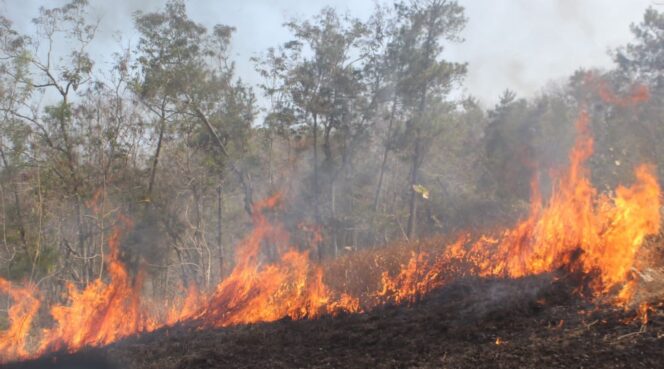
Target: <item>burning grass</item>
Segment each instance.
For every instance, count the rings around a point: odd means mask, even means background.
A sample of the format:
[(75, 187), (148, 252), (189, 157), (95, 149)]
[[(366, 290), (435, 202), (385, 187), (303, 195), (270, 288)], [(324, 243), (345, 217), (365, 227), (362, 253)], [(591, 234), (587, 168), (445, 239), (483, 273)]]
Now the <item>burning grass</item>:
[(283, 319), (273, 322), (200, 330), (197, 324), (188, 322), (122, 341), (103, 348), (89, 348), (75, 354), (61, 352), (46, 356), (34, 361), (9, 365), (9, 369), (92, 367), (100, 368), (147, 369), (166, 369), (276, 367), (361, 367), (394, 368), (412, 367), (425, 368), (552, 368), (591, 367), (624, 368), (634, 367), (655, 368), (663, 360), (664, 314), (660, 308), (652, 308), (647, 325), (633, 312), (580, 297), (575, 291), (579, 282), (577, 277), (561, 272), (513, 279), (466, 277), (432, 291), (415, 304), (385, 305), (364, 314), (342, 314), (333, 318), (325, 317), (299, 320)]
[[(0, 336), (1, 362), (30, 358), (60, 350), (73, 352), (88, 346), (103, 346), (131, 335), (153, 331), (180, 322), (206, 328), (226, 327), (249, 323), (270, 322), (286, 318), (295, 320), (347, 313), (372, 312), (388, 304), (413, 303), (444, 287), (468, 277), (509, 280), (563, 271), (563, 275), (578, 276), (576, 291), (599, 303), (609, 303), (619, 308), (641, 306), (640, 318), (645, 321), (651, 308), (644, 304), (658, 299), (641, 286), (655, 286), (662, 281), (661, 269), (656, 269), (655, 257), (643, 247), (648, 238), (660, 232), (660, 189), (652, 166), (644, 164), (635, 168), (635, 182), (629, 187), (618, 187), (613, 195), (599, 193), (591, 184), (589, 171), (584, 165), (593, 152), (593, 138), (589, 129), (589, 115), (584, 109), (577, 120), (577, 140), (569, 154), (569, 166), (555, 178), (553, 195), (545, 202), (541, 200), (536, 178), (532, 183), (532, 201), (529, 215), (513, 227), (493, 235), (463, 234), (450, 243), (439, 237), (418, 241), (406, 247), (397, 246), (376, 252), (367, 251), (340, 258), (323, 265), (312, 262), (308, 252), (292, 245), (288, 232), (279, 222), (269, 219), (268, 210), (279, 206), (281, 197), (278, 193), (258, 204), (254, 210), (254, 230), (238, 245), (235, 266), (231, 273), (211, 291), (190, 290), (187, 299), (171, 305), (166, 313), (159, 307), (164, 305), (142, 299), (142, 275), (131, 277), (119, 258), (121, 230), (131, 225), (123, 218), (109, 241), (108, 280), (98, 279), (81, 290), (71, 284), (67, 303), (49, 307), (54, 324), (31, 337), (31, 323), (39, 308), (39, 294), (33, 286), (18, 287), (0, 279), (0, 289), (12, 297), (14, 304), (9, 312), (10, 328)], [(280, 258), (272, 263), (263, 259), (261, 249), (267, 243), (277, 246)], [(491, 341), (508, 346), (511, 339), (501, 336)]]

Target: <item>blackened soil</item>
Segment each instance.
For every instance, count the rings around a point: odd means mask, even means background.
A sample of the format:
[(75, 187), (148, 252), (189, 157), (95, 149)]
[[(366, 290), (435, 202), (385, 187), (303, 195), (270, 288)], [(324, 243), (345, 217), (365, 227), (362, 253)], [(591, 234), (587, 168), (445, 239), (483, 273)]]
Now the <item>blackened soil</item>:
[(634, 319), (635, 313), (591, 303), (573, 296), (564, 280), (552, 283), (549, 275), (519, 280), (464, 280), (437, 291), (421, 301), (409, 305), (384, 307), (368, 313), (298, 321), (289, 320), (219, 329), (200, 330), (184, 325), (125, 340), (106, 348), (90, 349), (75, 355), (56, 354), (36, 362), (7, 365), (14, 369), (36, 368), (83, 369), (91, 368), (140, 369), (245, 368), (591, 368), (664, 368), (664, 314), (651, 310), (647, 326)]

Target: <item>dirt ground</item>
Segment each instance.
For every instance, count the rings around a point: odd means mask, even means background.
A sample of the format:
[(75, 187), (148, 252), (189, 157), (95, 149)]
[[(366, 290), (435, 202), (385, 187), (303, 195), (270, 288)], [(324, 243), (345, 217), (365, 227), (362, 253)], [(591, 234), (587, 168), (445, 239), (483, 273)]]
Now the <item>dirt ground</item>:
[(551, 275), (513, 281), (469, 279), (455, 283), (409, 306), (388, 306), (369, 313), (298, 321), (289, 320), (219, 329), (199, 330), (183, 325), (128, 339), (105, 348), (86, 350), (75, 355), (56, 354), (34, 362), (7, 365), (6, 368), (111, 369), (269, 368), (616, 368), (664, 368), (664, 313), (651, 310), (647, 326), (635, 318), (636, 314), (604, 305), (593, 304), (573, 293), (564, 281), (551, 282)]

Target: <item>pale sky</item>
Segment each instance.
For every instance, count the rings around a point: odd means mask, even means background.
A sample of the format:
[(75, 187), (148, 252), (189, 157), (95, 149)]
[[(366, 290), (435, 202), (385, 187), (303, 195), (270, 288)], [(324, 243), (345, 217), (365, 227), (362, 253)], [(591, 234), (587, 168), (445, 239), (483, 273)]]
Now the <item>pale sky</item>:
[[(458, 0), (465, 9), (469, 21), (462, 35), (466, 42), (448, 45), (446, 52), (448, 59), (469, 62), (469, 72), (464, 83), (464, 93), (478, 97), (484, 105), (492, 106), (503, 89), (509, 88), (526, 97), (537, 93), (551, 81), (561, 81), (579, 67), (610, 68), (612, 62), (606, 51), (631, 41), (630, 24), (640, 21), (648, 5), (663, 7), (652, 0)], [(281, 25), (292, 17), (309, 18), (323, 7), (329, 5), (363, 19), (367, 18), (373, 10), (375, 0), (245, 0), (241, 1), (219, 0), (188, 0), (188, 13), (192, 19), (209, 27), (219, 23), (236, 27), (232, 50), (239, 77), (252, 85), (260, 80), (248, 59), (272, 46), (276, 46), (288, 40), (290, 35)], [(101, 18), (100, 30), (91, 51), (93, 55), (108, 61), (111, 53), (119, 49), (119, 43), (112, 35), (119, 30), (124, 36), (124, 42), (137, 42), (131, 15), (136, 10), (157, 11), (165, 1), (90, 0), (91, 12)], [(13, 20), (17, 28), (27, 30), (39, 6), (54, 6), (65, 4), (65, 0), (0, 0), (0, 11)], [(97, 60), (97, 66), (102, 69), (108, 67)]]

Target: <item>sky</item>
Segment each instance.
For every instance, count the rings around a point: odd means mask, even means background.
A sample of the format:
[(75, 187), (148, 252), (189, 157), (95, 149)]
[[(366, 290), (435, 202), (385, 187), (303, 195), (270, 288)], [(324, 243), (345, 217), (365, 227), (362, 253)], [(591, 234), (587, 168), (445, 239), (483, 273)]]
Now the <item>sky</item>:
[[(613, 65), (608, 51), (627, 43), (633, 38), (629, 29), (630, 24), (640, 22), (647, 6), (664, 7), (653, 0), (457, 0), (464, 7), (469, 21), (461, 35), (465, 41), (460, 43), (446, 44), (445, 56), (452, 61), (468, 62), (469, 69), (460, 94), (476, 96), (485, 107), (494, 105), (502, 91), (508, 88), (523, 97), (534, 96), (549, 84), (562, 81), (578, 68), (609, 68)], [(288, 41), (292, 35), (281, 25), (294, 17), (310, 18), (326, 5), (365, 20), (372, 12), (376, 0), (188, 0), (188, 15), (194, 20), (209, 27), (220, 23), (236, 27), (232, 48), (232, 56), (236, 63), (238, 76), (252, 85), (258, 84), (260, 80), (249, 59), (272, 47)], [(98, 35), (91, 47), (91, 54), (98, 59), (97, 66), (101, 69), (108, 68), (111, 53), (120, 50), (120, 45), (135, 44), (137, 39), (131, 16), (137, 9), (146, 12), (159, 10), (166, 0), (90, 0), (90, 13), (101, 20)], [(14, 22), (16, 28), (29, 32), (32, 20), (40, 6), (60, 6), (66, 0), (0, 0), (0, 11)], [(124, 36), (121, 41), (118, 37), (118, 32)]]

